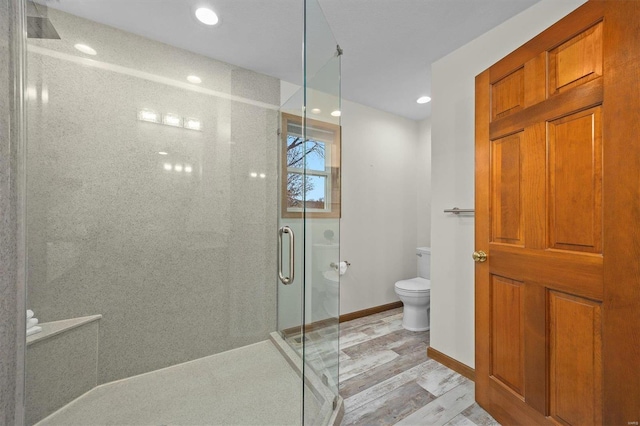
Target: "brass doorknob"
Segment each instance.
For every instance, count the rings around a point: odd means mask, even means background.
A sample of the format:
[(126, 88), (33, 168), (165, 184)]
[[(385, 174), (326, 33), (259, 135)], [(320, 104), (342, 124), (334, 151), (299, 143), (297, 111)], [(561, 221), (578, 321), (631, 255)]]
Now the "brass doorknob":
[(475, 251), (472, 255), (473, 260), (476, 262), (481, 263), (486, 261), (487, 259), (487, 255), (484, 251), (480, 250), (479, 251)]

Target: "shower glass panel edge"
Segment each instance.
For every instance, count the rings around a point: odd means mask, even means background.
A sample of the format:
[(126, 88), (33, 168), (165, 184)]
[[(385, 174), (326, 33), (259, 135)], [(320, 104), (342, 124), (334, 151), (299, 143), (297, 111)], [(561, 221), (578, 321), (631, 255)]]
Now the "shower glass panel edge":
[[(343, 413), (342, 402), (338, 394), (338, 350), (339, 276), (340, 160), (341, 137), (340, 124), (340, 58), (337, 46), (322, 10), (316, 0), (304, 0), (303, 83), (282, 105), (280, 127), (280, 187), (279, 227), (287, 226), (295, 236), (293, 267), (295, 277), (291, 283), (285, 284), (278, 280), (278, 331), (299, 360), (303, 378), (303, 424), (339, 424)], [(281, 247), (282, 271), (285, 275), (290, 272), (288, 230)]]
[[(5, 212), (11, 211), (16, 215), (3, 223), (8, 229), (1, 231), (11, 233), (15, 240), (15, 252), (8, 251), (10, 258), (4, 265), (7, 276), (15, 273), (15, 288), (7, 287), (6, 291), (15, 292), (16, 308), (15, 317), (10, 319), (10, 323), (15, 319), (15, 334), (8, 337), (14, 340), (4, 347), (8, 351), (15, 349), (15, 377), (5, 377), (10, 382), (15, 380), (13, 396), (5, 399), (0, 407), (0, 414), (5, 409), (5, 417), (0, 416), (0, 422), (5, 421), (19, 425), (24, 425), (25, 411), (24, 399), (25, 391), (25, 361), (26, 343), (24, 337), (26, 329), (26, 318), (20, 313), (26, 311), (26, 289), (25, 222), (26, 170), (26, 122), (25, 99), (26, 64), (26, 43), (24, 35), (26, 30), (25, 0), (1, 0), (5, 3), (1, 6), (8, 11), (2, 24), (4, 32), (0, 36), (3, 46), (7, 48), (7, 68), (2, 70), (3, 74), (7, 71), (9, 95), (8, 100), (8, 110), (4, 118), (8, 120), (7, 133), (9, 150), (7, 157), (11, 160), (6, 162), (9, 170), (2, 170), (11, 180), (9, 194), (4, 203), (0, 203), (0, 209), (8, 207)], [(7, 352), (5, 361), (13, 358)], [(15, 233), (9, 227), (15, 226)], [(11, 190), (16, 191), (12, 197)], [(3, 243), (9, 242), (3, 239)]]
[(304, 99), (303, 116), (304, 120), (303, 131), (308, 154), (304, 158), (305, 195), (304, 200), (304, 275), (303, 364), (305, 381), (312, 383), (317, 380), (324, 384), (312, 399), (305, 392), (303, 402), (305, 419), (314, 419), (313, 424), (339, 424), (343, 410), (338, 388), (339, 346), (340, 241), (341, 191), (341, 126), (340, 66), (342, 52), (337, 43), (318, 0), (305, 0)]

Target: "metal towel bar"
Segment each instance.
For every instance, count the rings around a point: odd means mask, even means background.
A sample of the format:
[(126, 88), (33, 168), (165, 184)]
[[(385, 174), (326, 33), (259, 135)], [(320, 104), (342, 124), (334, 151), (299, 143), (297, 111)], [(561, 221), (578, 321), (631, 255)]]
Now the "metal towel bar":
[(476, 211), (473, 209), (461, 209), (457, 207), (453, 207), (455, 208), (443, 210), (446, 213), (452, 213), (457, 215), (461, 213), (473, 213)]

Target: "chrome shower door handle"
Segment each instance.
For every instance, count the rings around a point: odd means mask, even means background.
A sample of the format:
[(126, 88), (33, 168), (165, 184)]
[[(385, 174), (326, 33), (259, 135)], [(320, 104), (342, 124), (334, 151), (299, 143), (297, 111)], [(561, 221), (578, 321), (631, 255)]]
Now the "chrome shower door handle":
[[(280, 280), (283, 284), (288, 285), (292, 283), (294, 279), (294, 262), (295, 258), (294, 255), (295, 239), (293, 231), (290, 227), (286, 226), (282, 226), (278, 231), (278, 275)], [(286, 277), (283, 275), (282, 252), (283, 246), (282, 242), (283, 238), (283, 234), (289, 234), (289, 273)]]

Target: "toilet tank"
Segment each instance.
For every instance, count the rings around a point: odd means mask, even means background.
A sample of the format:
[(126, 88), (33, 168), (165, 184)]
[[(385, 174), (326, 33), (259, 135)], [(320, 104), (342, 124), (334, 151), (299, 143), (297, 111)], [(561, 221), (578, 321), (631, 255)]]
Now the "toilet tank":
[(430, 279), (430, 257), (431, 251), (430, 247), (420, 247), (416, 249), (416, 253), (418, 261), (418, 276), (426, 279)]

